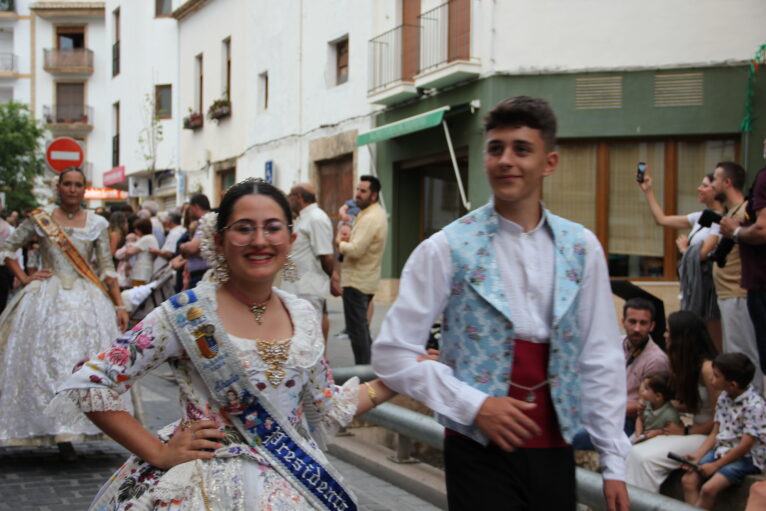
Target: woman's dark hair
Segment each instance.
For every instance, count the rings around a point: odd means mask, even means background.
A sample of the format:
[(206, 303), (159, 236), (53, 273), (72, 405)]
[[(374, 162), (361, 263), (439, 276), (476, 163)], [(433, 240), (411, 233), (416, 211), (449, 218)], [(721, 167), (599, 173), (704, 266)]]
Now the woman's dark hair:
[(141, 218), (136, 221), (134, 225), (134, 230), (140, 231), (143, 235), (147, 235), (152, 234), (152, 224), (150, 218)]
[(668, 351), (671, 369), (675, 378), (676, 396), (689, 412), (694, 413), (698, 412), (702, 405), (698, 388), (701, 382), (700, 375), (703, 362), (715, 359), (717, 353), (703, 321), (698, 315), (690, 311), (677, 311), (668, 316), (668, 325), (670, 336), (670, 344)]
[(271, 198), (282, 208), (288, 228), (292, 233), (292, 226), (291, 222), (292, 216), (290, 205), (284, 193), (274, 186), (261, 179), (249, 178), (229, 188), (222, 200), (218, 210), (218, 215), (216, 229), (219, 233), (228, 225), (235, 203), (244, 196), (254, 194), (267, 196)]
[(72, 172), (77, 172), (82, 175), (83, 179), (83, 182), (86, 183), (87, 179), (82, 169), (78, 167), (68, 167), (63, 170), (63, 172), (62, 170), (58, 177), (58, 184), (61, 184), (61, 182), (65, 174)]
[(127, 218), (125, 214), (119, 211), (114, 211), (111, 215), (109, 219), (109, 231), (119, 230), (124, 236), (125, 232), (124, 230), (127, 224)]
[(704, 176), (704, 177), (708, 179), (710, 183), (712, 183), (714, 179), (714, 173), (709, 173)]

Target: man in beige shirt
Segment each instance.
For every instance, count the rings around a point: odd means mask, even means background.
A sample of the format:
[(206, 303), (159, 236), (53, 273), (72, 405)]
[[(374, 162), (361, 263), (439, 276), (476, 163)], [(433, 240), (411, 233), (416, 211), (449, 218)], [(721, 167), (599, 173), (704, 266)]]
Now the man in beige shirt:
[[(747, 307), (747, 291), (740, 286), (741, 272), (741, 262), (738, 245), (734, 245), (730, 252), (726, 257), (724, 266), (715, 265), (713, 277), (722, 321), (723, 333), (723, 349), (724, 353), (735, 352), (743, 352), (757, 368), (752, 383), (758, 393), (763, 393), (763, 376), (761, 372), (754, 328)], [(716, 199), (722, 202), (726, 208), (726, 217), (730, 217), (739, 222), (745, 217), (746, 200), (742, 190), (745, 182), (746, 172), (741, 166), (733, 162), (719, 162), (716, 167), (711, 187), (716, 191)]]
[(378, 202), (381, 186), (380, 181), (372, 175), (362, 175), (356, 189), (355, 202), (362, 211), (358, 214), (351, 233), (345, 236), (339, 232), (336, 242), (343, 259), (341, 282), (346, 330), (351, 342), (356, 364), (369, 364), (371, 360), (371, 338), (367, 316), (368, 306), (379, 286), (382, 256), (384, 251), (388, 228), (386, 214)]

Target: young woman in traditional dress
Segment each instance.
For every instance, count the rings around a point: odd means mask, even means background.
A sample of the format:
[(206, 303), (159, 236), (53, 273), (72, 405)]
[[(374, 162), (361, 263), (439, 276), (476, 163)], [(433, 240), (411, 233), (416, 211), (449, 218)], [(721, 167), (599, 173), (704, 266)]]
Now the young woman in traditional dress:
[[(51, 445), (56, 443), (67, 453), (71, 452), (71, 442), (86, 440), (93, 436), (102, 438), (99, 429), (86, 423), (74, 428), (57, 417), (45, 417), (42, 412), (53, 397), (58, 386), (71, 374), (73, 366), (80, 360), (103, 347), (128, 326), (128, 316), (122, 304), (112, 259), (106, 221), (103, 217), (81, 208), (85, 190), (85, 177), (79, 168), (69, 168), (60, 173), (57, 185), (59, 205), (36, 209), (0, 247), (0, 259), (24, 287), (8, 305), (0, 320), (0, 445)], [(35, 236), (39, 237), (42, 260), (41, 269), (29, 275), (22, 270), (17, 259), (17, 250), (27, 244)], [(98, 263), (95, 269), (90, 266), (92, 259)]]
[[(310, 303), (272, 287), (275, 277), (286, 265), (295, 235), (291, 232), (289, 203), (278, 189), (260, 180), (247, 180), (232, 187), (223, 198), (219, 211), (204, 218), (203, 250), (213, 269), (213, 281), (205, 281), (163, 303), (132, 330), (89, 361), (68, 380), (50, 407), (52, 412), (71, 416), (68, 407), (78, 416), (80, 411), (134, 454), (99, 493), (90, 509), (254, 510), (267, 509), (356, 509), (354, 499), (319, 449), (326, 438), (359, 414), (392, 397), (394, 393), (378, 380), (360, 385), (356, 377), (336, 388), (323, 356), (324, 344), (320, 326)], [(182, 419), (153, 435), (125, 411), (117, 411), (118, 397), (140, 376), (167, 360), (179, 383), (182, 406)]]

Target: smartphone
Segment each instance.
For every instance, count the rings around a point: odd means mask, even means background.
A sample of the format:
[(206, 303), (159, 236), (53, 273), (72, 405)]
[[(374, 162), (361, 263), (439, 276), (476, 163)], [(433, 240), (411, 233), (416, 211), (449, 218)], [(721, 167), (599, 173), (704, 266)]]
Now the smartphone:
[(675, 461), (679, 462), (692, 468), (695, 470), (699, 470), (699, 466), (697, 463), (693, 462), (678, 454), (671, 451), (672, 452), (668, 452), (667, 457)]
[(640, 183), (643, 183), (646, 169), (646, 164), (643, 162), (638, 162), (637, 166), (636, 177), (636, 181)]

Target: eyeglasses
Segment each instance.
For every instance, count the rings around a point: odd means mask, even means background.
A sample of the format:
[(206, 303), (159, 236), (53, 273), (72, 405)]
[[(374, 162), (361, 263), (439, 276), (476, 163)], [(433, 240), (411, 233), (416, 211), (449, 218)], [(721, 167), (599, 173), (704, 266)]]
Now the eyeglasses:
[(223, 228), (220, 232), (229, 231), (229, 241), (236, 246), (245, 246), (251, 244), (254, 238), (256, 231), (260, 228), (266, 241), (272, 245), (280, 245), (285, 243), (289, 238), (289, 228), (292, 226), (277, 220), (271, 221), (259, 226), (249, 220), (239, 220)]

